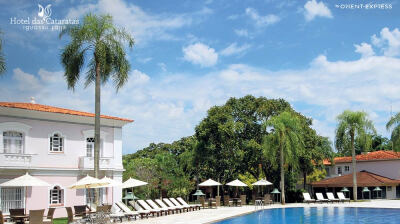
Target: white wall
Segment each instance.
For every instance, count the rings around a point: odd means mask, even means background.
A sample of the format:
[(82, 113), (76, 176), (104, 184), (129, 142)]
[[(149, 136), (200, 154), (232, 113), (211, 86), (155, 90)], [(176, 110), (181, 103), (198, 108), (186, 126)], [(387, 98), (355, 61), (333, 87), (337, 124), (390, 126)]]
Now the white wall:
[[(88, 130), (93, 130), (93, 126), (59, 122), (25, 119), (5, 117), (0, 116), (0, 124), (7, 122), (16, 122), (30, 126), (28, 133), (25, 137), (25, 154), (33, 154), (30, 165), (31, 168), (42, 168), (77, 169), (79, 164), (79, 157), (86, 156), (86, 141), (84, 132)], [(113, 158), (111, 161), (116, 163), (110, 166), (116, 169), (122, 169), (122, 128), (101, 127), (102, 134), (104, 157), (109, 157)], [(64, 136), (64, 153), (49, 153), (49, 136), (57, 131)], [(114, 134), (117, 134), (117, 138), (114, 142)], [(1, 140), (0, 144), (2, 148), (3, 144)]]
[[(356, 168), (357, 172), (364, 170), (386, 177), (393, 179), (400, 179), (400, 160), (388, 160), (386, 161), (379, 161), (357, 162), (356, 164)], [(352, 168), (351, 163), (337, 163), (339, 164), (335, 164), (334, 169), (332, 166), (330, 172), (331, 176), (336, 175), (337, 166), (342, 166), (342, 170), (344, 171), (344, 166), (350, 166), (350, 171), (348, 172), (343, 172), (343, 176), (347, 174), (352, 173)]]

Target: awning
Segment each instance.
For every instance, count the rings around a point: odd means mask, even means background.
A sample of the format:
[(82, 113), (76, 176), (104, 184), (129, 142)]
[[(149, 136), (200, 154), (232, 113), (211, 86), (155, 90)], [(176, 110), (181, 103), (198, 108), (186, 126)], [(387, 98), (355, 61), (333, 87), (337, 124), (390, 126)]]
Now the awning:
[[(382, 186), (391, 186), (400, 184), (400, 180), (397, 180), (386, 177), (366, 171), (361, 171), (356, 173), (357, 179), (357, 186), (359, 187)], [(336, 177), (335, 177), (322, 180), (311, 183), (312, 187), (352, 187), (353, 185), (353, 173), (342, 176)]]

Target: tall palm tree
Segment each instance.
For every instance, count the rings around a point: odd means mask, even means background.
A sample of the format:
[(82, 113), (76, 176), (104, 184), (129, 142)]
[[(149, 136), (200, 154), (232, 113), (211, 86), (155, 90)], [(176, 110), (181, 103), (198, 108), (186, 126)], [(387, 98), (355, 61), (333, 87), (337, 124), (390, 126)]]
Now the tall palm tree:
[[(111, 15), (99, 15), (88, 14), (83, 18), (83, 23), (76, 26), (69, 26), (59, 34), (60, 39), (65, 35), (70, 36), (70, 41), (62, 51), (61, 58), (61, 62), (65, 70), (64, 76), (67, 82), (69, 89), (74, 89), (76, 84), (80, 77), (84, 65), (87, 64), (88, 68), (85, 79), (85, 87), (94, 82), (95, 84), (95, 126), (94, 163), (94, 174), (97, 179), (99, 175), (99, 159), (100, 137), (100, 90), (101, 84), (104, 84), (112, 77), (117, 90), (123, 86), (128, 79), (128, 73), (130, 69), (130, 65), (127, 59), (123, 44), (128, 42), (129, 48), (133, 48), (134, 40), (125, 30), (117, 28), (113, 23)], [(96, 204), (98, 201), (98, 191), (96, 190), (95, 199)]]
[(341, 149), (347, 148), (351, 149), (352, 155), (352, 161), (353, 183), (353, 196), (354, 200), (357, 200), (357, 190), (356, 167), (356, 159), (354, 143), (356, 138), (365, 136), (371, 131), (375, 133), (376, 132), (372, 121), (368, 119), (368, 115), (366, 112), (345, 110), (344, 112), (337, 117), (338, 125), (336, 131), (335, 141), (335, 145), (338, 150)]
[(303, 140), (301, 132), (301, 123), (297, 116), (290, 112), (282, 112), (281, 114), (277, 115), (266, 121), (264, 125), (268, 128), (272, 128), (269, 134), (265, 136), (263, 147), (264, 145), (264, 152), (270, 156), (270, 158), (276, 158), (279, 153), (280, 159), (280, 173), (281, 179), (280, 183), (281, 193), (281, 203), (285, 205), (285, 183), (284, 179), (285, 175), (285, 169), (284, 164), (289, 164), (295, 167), (298, 165), (298, 156), (299, 152), (303, 147)]
[(386, 125), (386, 128), (388, 131), (393, 128), (391, 135), (392, 149), (392, 150), (396, 151), (400, 150), (399, 145), (400, 147), (400, 112), (396, 114), (392, 117), (391, 118)]
[(4, 55), (2, 51), (2, 43), (3, 45), (1, 37), (2, 33), (0, 29), (0, 75), (2, 75), (6, 70), (6, 66), (5, 59)]

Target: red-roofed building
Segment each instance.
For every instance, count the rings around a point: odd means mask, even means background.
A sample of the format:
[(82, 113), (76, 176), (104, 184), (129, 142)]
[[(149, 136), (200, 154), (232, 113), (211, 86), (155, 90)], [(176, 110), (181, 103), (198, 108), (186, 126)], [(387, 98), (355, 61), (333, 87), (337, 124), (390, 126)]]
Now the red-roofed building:
[[(391, 199), (400, 197), (400, 189), (398, 186), (400, 183), (400, 152), (386, 151), (381, 150), (381, 151), (370, 152), (356, 156), (356, 164), (357, 180), (360, 178), (358, 187), (370, 187), (371, 192), (375, 186), (382, 186), (383, 190), (383, 195), (387, 198)], [(314, 188), (330, 188), (332, 189), (340, 187), (348, 187), (351, 191), (352, 185), (352, 156), (347, 157), (338, 157), (334, 158), (333, 163), (329, 160), (324, 160), (324, 164), (327, 172), (327, 176), (325, 180), (312, 183)], [(379, 180), (378, 179), (385, 181), (380, 184), (374, 180)], [(362, 195), (361, 188), (358, 188), (359, 195)]]
[[(0, 184), (26, 173), (36, 177), (50, 184), (50, 188), (30, 187), (26, 189), (22, 187), (0, 187), (0, 210), (7, 214), (10, 208), (24, 207), (28, 210), (33, 209), (40, 209), (52, 207), (61, 207), (86, 204), (93, 201), (93, 193), (88, 190), (73, 190), (68, 187), (87, 175), (93, 176), (94, 160), (94, 114), (92, 113), (44, 105), (33, 103), (0, 102)], [(101, 115), (100, 152), (100, 176), (107, 176), (118, 182), (122, 181), (123, 166), (122, 161), (122, 129), (124, 125), (133, 122), (133, 120), (111, 116)], [(122, 192), (120, 188), (115, 187), (107, 190), (100, 190), (100, 202), (112, 204), (121, 200)], [(55, 217), (66, 216), (65, 209), (56, 209)]]

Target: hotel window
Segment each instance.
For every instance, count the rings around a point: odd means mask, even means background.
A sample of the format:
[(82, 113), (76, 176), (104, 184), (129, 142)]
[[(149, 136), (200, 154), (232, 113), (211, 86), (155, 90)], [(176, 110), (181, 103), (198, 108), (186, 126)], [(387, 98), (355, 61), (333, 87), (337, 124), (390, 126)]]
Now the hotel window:
[(50, 205), (62, 205), (63, 203), (63, 191), (59, 186), (55, 186), (54, 188), (50, 190)]
[(3, 132), (3, 145), (4, 153), (9, 153), (22, 154), (23, 152), (23, 134), (19, 132), (11, 131), (5, 131), (7, 132)]
[[(86, 141), (86, 156), (89, 157), (94, 157), (94, 146), (95, 138), (87, 138)], [(100, 152), (100, 157), (103, 157), (103, 142), (101, 138), (100, 143), (100, 147), (99, 154)]]
[(343, 167), (339, 166), (337, 168), (337, 174), (340, 175), (342, 174), (342, 168)]
[(94, 138), (87, 138), (86, 141), (86, 156), (89, 157), (93, 157), (94, 155), (94, 142), (95, 142)]
[(345, 172), (349, 172), (350, 170), (350, 166), (345, 166)]
[(54, 135), (50, 137), (50, 152), (63, 152), (64, 145), (64, 141), (63, 137), (59, 134), (54, 134)]

